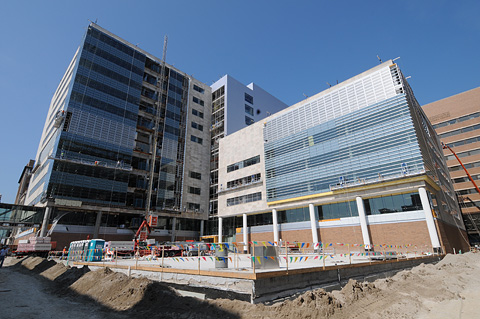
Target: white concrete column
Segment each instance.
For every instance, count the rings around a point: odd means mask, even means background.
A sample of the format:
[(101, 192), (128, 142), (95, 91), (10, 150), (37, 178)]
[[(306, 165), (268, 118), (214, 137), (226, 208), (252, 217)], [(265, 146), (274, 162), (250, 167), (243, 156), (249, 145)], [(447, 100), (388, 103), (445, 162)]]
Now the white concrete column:
[(245, 252), (248, 251), (248, 231), (247, 218), (247, 214), (245, 213), (242, 215), (243, 219), (243, 239), (244, 247), (243, 249)]
[(434, 219), (431, 208), (429, 199), (425, 188), (421, 187), (418, 190), (420, 197), (421, 203), (425, 214), (427, 226), (433, 248), (439, 248), (441, 247), (437, 231), (435, 225)]
[(44, 217), (43, 220), (40, 232), (40, 237), (45, 237), (47, 233), (48, 229), (49, 221), (52, 209), (51, 207), (47, 206), (45, 209)]
[(365, 249), (370, 249), (371, 247), (370, 237), (367, 225), (367, 221), (365, 209), (363, 199), (359, 196), (357, 196), (356, 199), (357, 211), (358, 209), (360, 223), (362, 234), (364, 245), (365, 245)]
[(314, 245), (318, 243), (319, 242), (318, 240), (317, 225), (317, 221), (315, 218), (315, 209), (313, 204), (309, 204), (309, 209), (311, 226), (312, 234), (312, 240)]
[(275, 245), (278, 245), (279, 239), (278, 222), (277, 210), (276, 209), (272, 209), (273, 230), (274, 240)]
[(222, 230), (223, 224), (223, 219), (220, 217), (218, 217), (218, 242), (221, 243), (223, 242), (223, 228)]

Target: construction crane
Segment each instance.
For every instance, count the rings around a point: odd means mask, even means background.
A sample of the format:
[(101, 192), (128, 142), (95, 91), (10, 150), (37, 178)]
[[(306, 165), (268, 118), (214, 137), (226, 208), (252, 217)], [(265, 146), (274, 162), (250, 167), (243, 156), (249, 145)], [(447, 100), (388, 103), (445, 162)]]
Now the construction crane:
[(467, 170), (457, 155), (449, 146), (444, 143), (442, 143), (443, 149), (448, 149), (453, 154), (464, 170), (470, 180), (474, 186), (477, 192), (480, 194), (480, 190), (479, 188)]
[[(480, 190), (479, 188), (471, 176), (468, 171), (459, 158), (455, 152), (446, 144), (442, 142), (442, 145), (443, 149), (448, 149), (455, 157), (464, 170), (470, 180), (474, 186), (479, 195), (480, 194)], [(472, 223), (473, 226), (479, 235), (480, 237), (480, 232), (475, 222), (470, 214), (465, 214), (463, 215), (468, 215), (469, 218)], [(480, 207), (468, 197), (462, 197), (462, 203), (464, 199), (468, 199), (473, 205), (479, 209), (480, 209)]]
[(157, 217), (151, 214), (151, 207), (154, 178), (154, 173), (157, 154), (158, 136), (158, 132), (160, 120), (160, 114), (163, 92), (163, 84), (165, 76), (165, 64), (167, 47), (168, 37), (165, 35), (164, 40), (163, 51), (160, 72), (160, 78), (157, 84), (159, 89), (155, 109), (155, 120), (154, 127), (153, 148), (151, 156), (148, 186), (148, 190), (146, 200), (145, 216), (141, 224), (134, 237), (134, 249), (136, 250), (140, 241), (145, 241), (150, 233), (152, 225), (156, 225)]

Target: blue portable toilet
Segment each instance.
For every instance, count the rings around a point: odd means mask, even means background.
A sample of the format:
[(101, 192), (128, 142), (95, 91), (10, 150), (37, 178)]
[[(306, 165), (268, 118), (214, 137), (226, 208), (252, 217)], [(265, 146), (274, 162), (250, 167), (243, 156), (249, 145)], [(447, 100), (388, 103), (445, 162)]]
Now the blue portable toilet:
[(88, 246), (87, 257), (86, 261), (101, 261), (102, 259), (104, 246), (105, 244), (105, 240), (99, 239), (91, 239)]

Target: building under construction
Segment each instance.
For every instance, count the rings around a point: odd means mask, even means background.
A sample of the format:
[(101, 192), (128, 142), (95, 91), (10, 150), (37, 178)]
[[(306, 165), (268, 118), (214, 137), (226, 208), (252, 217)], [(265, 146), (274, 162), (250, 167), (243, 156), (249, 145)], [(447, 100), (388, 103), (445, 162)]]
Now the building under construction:
[[(132, 230), (138, 228), (147, 209), (159, 215), (157, 228), (151, 235), (160, 240), (186, 239), (198, 236), (208, 215), (208, 189), (209, 162), (203, 159), (209, 158), (211, 92), (210, 87), (93, 23), (88, 26), (82, 42), (74, 56), (52, 99), (39, 145), (25, 204), (46, 207), (44, 225), (52, 224), (52, 238), (62, 245), (78, 239), (107, 237), (111, 240), (132, 240)], [(44, 226), (42, 236), (47, 232)]]
[[(476, 88), (426, 105), (422, 107), (429, 118), (441, 141), (450, 147), (457, 155), (477, 185), (480, 181), (480, 88)], [(464, 169), (451, 151), (445, 148), (444, 153), (453, 183), (455, 191), (458, 197), (469, 239), (472, 244), (480, 244), (480, 195), (471, 181), (468, 177)]]

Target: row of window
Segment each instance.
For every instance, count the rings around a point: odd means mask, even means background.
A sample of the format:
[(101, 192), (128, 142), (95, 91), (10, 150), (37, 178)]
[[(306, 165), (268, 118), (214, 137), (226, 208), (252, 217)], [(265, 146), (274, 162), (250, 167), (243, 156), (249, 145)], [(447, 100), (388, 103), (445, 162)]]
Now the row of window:
[(470, 138), (465, 140), (461, 140), (456, 142), (446, 144), (451, 148), (456, 147), (473, 143), (478, 142), (480, 141), (480, 136), (478, 136), (476, 137)]
[[(464, 164), (464, 167), (467, 169), (476, 167), (480, 167), (480, 162), (474, 162), (472, 163)], [(463, 169), (461, 165), (459, 165), (455, 166), (449, 167), (449, 171), (451, 172), (460, 170), (464, 170)]]
[(227, 172), (230, 172), (246, 167), (256, 164), (260, 162), (260, 156), (258, 155), (256, 156), (255, 156), (245, 160), (227, 166)]
[[(393, 195), (367, 199), (363, 199), (365, 210), (367, 215), (373, 215), (409, 211), (422, 210), (419, 193), (408, 193), (410, 194)], [(315, 206), (315, 220), (327, 220), (358, 216), (358, 211), (356, 201), (350, 201), (323, 205)], [(277, 211), (277, 220), (279, 224), (297, 222), (310, 221), (309, 207), (301, 207), (297, 208)], [(248, 226), (256, 226), (269, 225), (273, 224), (272, 212), (246, 216)]]
[(89, 28), (89, 35), (93, 38), (95, 38), (112, 47), (130, 56), (134, 55), (135, 59), (136, 59), (142, 62), (145, 62), (146, 57), (144, 55), (130, 47), (125, 45), (119, 41), (94, 28)]
[(132, 120), (137, 120), (137, 114), (136, 114), (125, 109), (117, 107), (117, 106), (86, 95), (82, 93), (77, 92), (74, 90), (71, 95), (70, 101), (73, 101), (87, 105), (112, 114)]
[(250, 184), (255, 182), (260, 181), (261, 175), (260, 173), (253, 175), (230, 181), (227, 182), (227, 189)]
[(227, 199), (227, 206), (232, 206), (250, 202), (259, 201), (262, 199), (261, 192), (256, 192), (258, 193), (249, 194)]
[(201, 131), (203, 131), (203, 125), (197, 123), (192, 121), (191, 124), (192, 127)]
[(83, 47), (84, 51), (87, 51), (121, 67), (129, 72), (132, 72), (142, 77), (143, 75), (143, 69), (140, 68), (135, 66), (131, 63), (124, 60), (116, 56), (98, 48), (97, 46), (85, 42)]
[(451, 125), (457, 123), (472, 119), (479, 117), (480, 117), (480, 112), (477, 112), (475, 113), (463, 116), (459, 118), (450, 120), (433, 125), (434, 130), (435, 129)]
[[(468, 151), (457, 153), (458, 158), (459, 157), (465, 157), (469, 156), (476, 155), (480, 154), (480, 149), (477, 149), (475, 150)], [(454, 155), (448, 155), (450, 156), (446, 156), (447, 161), (448, 160), (451, 160), (456, 159)]]
[(191, 135), (191, 141), (201, 144), (203, 144), (203, 139), (195, 136), (193, 135)]
[[(404, 111), (401, 105), (393, 105), (385, 109), (380, 110), (348, 120), (344, 122), (338, 122), (335, 127), (327, 126), (319, 126), (316, 133), (307, 137), (302, 136), (301, 138), (284, 143), (275, 143), (267, 144), (268, 148), (266, 150), (266, 160), (278, 156), (279, 156), (305, 148), (320, 144), (331, 140), (344, 137), (370, 128), (374, 125), (378, 125), (378, 123), (385, 123), (391, 121), (396, 121), (403, 116)], [(387, 128), (391, 131), (391, 126)]]
[[(458, 178), (452, 179), (453, 183), (461, 183), (470, 181), (471, 180), (467, 177), (462, 177)], [(476, 180), (480, 180), (480, 175), (471, 175), (472, 179)]]
[(87, 59), (82, 57), (80, 60), (79, 65), (89, 70), (105, 76), (118, 82), (129, 86), (137, 90), (140, 90), (142, 86), (141, 83), (134, 81), (130, 78), (126, 76), (120, 74), (106, 67), (102, 66)]
[(439, 135), (440, 138), (444, 138), (456, 135), (467, 132), (475, 130), (480, 129), (480, 124), (476, 124), (474, 125), (473, 125), (459, 129), (444, 133), (440, 134)]
[(81, 75), (77, 73), (75, 81), (81, 84), (104, 93), (115, 97), (123, 101), (127, 101), (130, 103), (137, 105), (139, 104), (139, 98), (130, 94), (126, 93), (123, 91), (119, 90), (100, 82), (91, 79), (85, 76)]
[(204, 106), (204, 101), (194, 96), (193, 98), (193, 102), (194, 102), (202, 106)]

